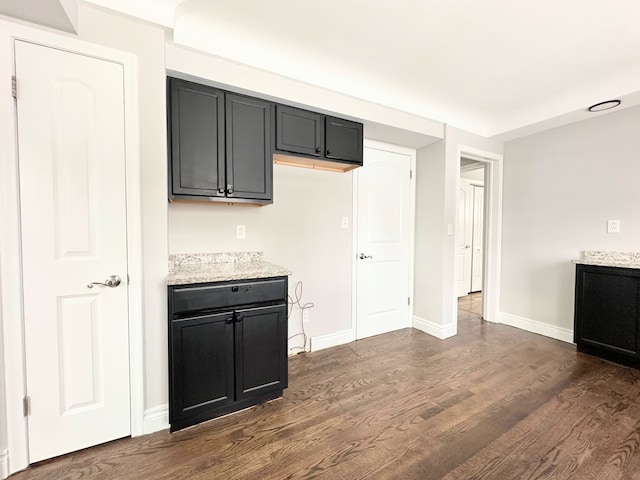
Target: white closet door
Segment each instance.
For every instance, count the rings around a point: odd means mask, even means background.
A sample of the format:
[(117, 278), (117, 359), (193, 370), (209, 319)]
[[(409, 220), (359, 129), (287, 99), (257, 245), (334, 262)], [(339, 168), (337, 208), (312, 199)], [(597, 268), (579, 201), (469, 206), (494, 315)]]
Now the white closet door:
[[(123, 68), (120, 64), (16, 40), (15, 63), (18, 91), (17, 105), (23, 269), (27, 388), (32, 404), (28, 419), (30, 463), (125, 436), (130, 434), (128, 315), (125, 188)], [(121, 284), (113, 287), (98, 285), (88, 288), (90, 282), (105, 282), (112, 274), (121, 277)]]
[(364, 166), (357, 170), (358, 201), (358, 253), (362, 258), (357, 259), (357, 306), (356, 335), (358, 339), (410, 326), (408, 299), (409, 295), (410, 225), (410, 198), (411, 186), (410, 179), (411, 157), (406, 154), (366, 147), (364, 151)]

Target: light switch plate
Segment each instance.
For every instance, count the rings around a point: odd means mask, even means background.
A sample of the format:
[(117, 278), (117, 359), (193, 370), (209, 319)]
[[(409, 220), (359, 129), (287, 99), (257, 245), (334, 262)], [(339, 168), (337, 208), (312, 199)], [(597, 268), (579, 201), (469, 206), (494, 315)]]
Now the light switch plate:
[(620, 233), (620, 220), (616, 219), (614, 220), (608, 220), (607, 223), (607, 233)]
[(343, 229), (347, 229), (349, 226), (349, 217), (345, 216), (342, 216), (341, 223), (341, 228)]
[(244, 225), (236, 225), (236, 239), (241, 240), (246, 238), (246, 226)]

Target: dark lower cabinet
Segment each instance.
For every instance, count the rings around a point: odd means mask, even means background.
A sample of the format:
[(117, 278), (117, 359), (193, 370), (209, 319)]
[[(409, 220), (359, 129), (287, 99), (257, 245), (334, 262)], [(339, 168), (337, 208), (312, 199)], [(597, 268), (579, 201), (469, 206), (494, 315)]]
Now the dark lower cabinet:
[(202, 416), (215, 409), (226, 407), (234, 402), (234, 335), (233, 312), (177, 320), (171, 323), (172, 385), (172, 420)]
[(576, 287), (574, 333), (574, 339), (579, 351), (599, 356), (628, 365), (640, 366), (640, 270), (635, 269), (578, 264), (576, 270)]
[(282, 306), (277, 306), (239, 310), (235, 313), (241, 321), (236, 323), (235, 340), (235, 376), (236, 386), (235, 399), (242, 400), (273, 391), (281, 391), (287, 387), (287, 361), (286, 348), (287, 336), (286, 307)]
[[(170, 394), (169, 417), (172, 432), (206, 420), (270, 400), (281, 396), (288, 383), (287, 354), (286, 277), (272, 279), (228, 282), (169, 287), (169, 376)], [(238, 306), (229, 305), (234, 296), (237, 296)]]

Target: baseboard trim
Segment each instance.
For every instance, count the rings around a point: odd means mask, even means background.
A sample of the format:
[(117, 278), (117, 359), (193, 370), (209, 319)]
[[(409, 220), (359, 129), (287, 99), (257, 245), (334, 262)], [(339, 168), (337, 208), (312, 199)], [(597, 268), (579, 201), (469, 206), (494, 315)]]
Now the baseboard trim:
[(2, 449), (4, 450), (0, 450), (0, 478), (3, 479), (7, 478), (9, 475), (9, 454), (7, 449)]
[(457, 323), (442, 326), (431, 321), (425, 319), (418, 316), (413, 316), (413, 327), (430, 335), (442, 340), (455, 336), (457, 333)]
[(500, 312), (500, 323), (512, 326), (524, 330), (541, 335), (569, 343), (573, 343), (573, 330), (560, 327), (511, 314)]
[(169, 428), (169, 413), (168, 404), (161, 405), (151, 408), (144, 411), (144, 422), (143, 433), (148, 434)]
[(339, 331), (331, 334), (311, 338), (310, 350), (314, 352), (319, 350), (349, 343), (356, 340), (355, 330), (353, 329)]

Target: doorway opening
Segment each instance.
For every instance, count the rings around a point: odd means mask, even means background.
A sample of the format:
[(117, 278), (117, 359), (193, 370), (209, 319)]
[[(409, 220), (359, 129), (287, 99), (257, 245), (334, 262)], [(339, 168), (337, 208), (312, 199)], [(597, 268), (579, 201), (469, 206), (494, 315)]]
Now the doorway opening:
[(458, 201), (456, 239), (456, 285), (458, 301), (458, 317), (462, 317), (481, 318), (483, 311), (484, 251), (485, 225), (485, 218), (484, 211), (485, 207), (484, 196), (486, 171), (484, 162), (463, 156), (460, 159), (460, 172), (458, 186)]
[[(457, 172), (455, 177), (457, 182), (456, 195), (462, 183), (461, 174), (467, 169), (472, 170), (483, 167), (484, 173), (482, 216), (482, 246), (480, 250), (482, 260), (476, 259), (476, 264), (481, 266), (481, 281), (480, 288), (471, 288), (464, 293), (471, 292), (467, 305), (462, 305), (481, 313), (468, 313), (464, 310), (458, 308), (458, 294), (459, 288), (456, 276), (462, 267), (458, 250), (454, 249), (453, 262), (454, 283), (452, 287), (452, 299), (454, 308), (458, 311), (458, 327), (460, 327), (460, 314), (467, 315), (475, 315), (473, 324), (477, 324), (479, 319), (491, 322), (499, 322), (500, 265), (502, 202), (503, 155), (463, 145), (458, 145), (458, 153), (456, 165)], [(461, 205), (456, 196), (456, 215), (458, 215)], [(481, 293), (473, 294), (476, 289)], [(476, 273), (480, 270), (477, 265)]]

